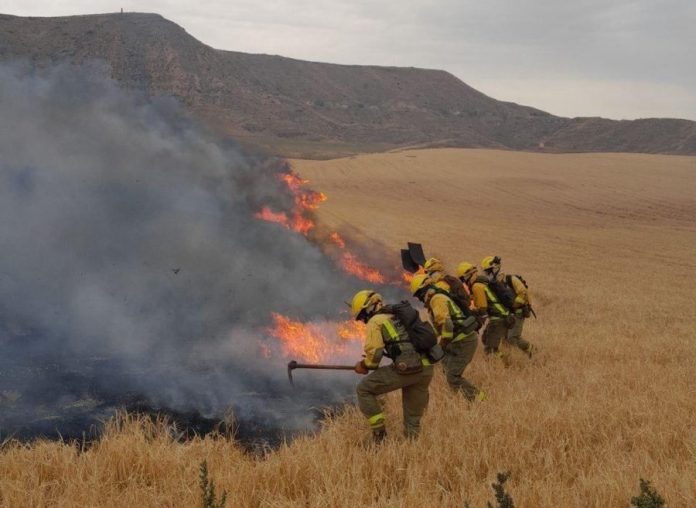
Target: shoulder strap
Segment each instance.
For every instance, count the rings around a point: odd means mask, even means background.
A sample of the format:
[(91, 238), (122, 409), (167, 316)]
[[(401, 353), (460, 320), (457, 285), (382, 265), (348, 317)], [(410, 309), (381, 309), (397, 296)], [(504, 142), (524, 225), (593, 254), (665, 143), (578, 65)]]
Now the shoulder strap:
[(460, 307), (452, 296), (446, 291), (440, 288), (434, 287), (435, 293), (443, 295), (447, 297), (447, 304), (458, 316), (452, 316), (453, 319), (465, 319), (468, 309), (464, 310)]
[(433, 285), (432, 285), (427, 289), (431, 289), (437, 294), (441, 294), (447, 296), (448, 298), (450, 297), (450, 293), (447, 291), (437, 286)]

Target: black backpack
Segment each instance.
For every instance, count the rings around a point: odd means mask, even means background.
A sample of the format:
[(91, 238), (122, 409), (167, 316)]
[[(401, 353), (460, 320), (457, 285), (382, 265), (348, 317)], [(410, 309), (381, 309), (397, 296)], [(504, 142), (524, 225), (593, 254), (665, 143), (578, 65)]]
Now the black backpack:
[(471, 304), (471, 296), (464, 287), (464, 284), (458, 278), (453, 275), (446, 275), (441, 279), (445, 281), (450, 288), (450, 290), (446, 292), (449, 297), (459, 308), (465, 316), (471, 316), (471, 310), (469, 307)]
[(471, 297), (470, 295), (466, 290), (460, 279), (451, 275), (444, 275), (443, 280), (450, 286), (450, 292), (445, 292), (450, 299), (454, 302), (466, 317), (473, 315), (470, 309)]
[(437, 343), (437, 336), (432, 326), (427, 322), (422, 321), (418, 312), (408, 301), (403, 301), (399, 303), (385, 306), (378, 312), (383, 313), (391, 314), (403, 325), (407, 332), (409, 341), (418, 353), (427, 354)]
[(489, 287), (493, 292), (496, 296), (498, 300), (504, 307), (508, 309), (512, 309), (514, 301), (516, 297), (515, 293), (512, 289), (505, 281), (501, 281), (496, 278), (496, 279), (487, 282)]

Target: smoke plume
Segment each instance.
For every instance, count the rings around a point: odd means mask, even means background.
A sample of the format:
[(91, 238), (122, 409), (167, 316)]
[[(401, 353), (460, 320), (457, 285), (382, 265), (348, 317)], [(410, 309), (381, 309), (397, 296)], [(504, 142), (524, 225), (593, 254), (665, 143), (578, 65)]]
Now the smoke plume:
[[(274, 407), (267, 396), (287, 396), (283, 362), (259, 356), (259, 347), (272, 310), (303, 319), (334, 318), (343, 301), (365, 284), (348, 277), (301, 235), (253, 217), (263, 206), (290, 213), (294, 199), (277, 175), (287, 169), (283, 161), (244, 154), (233, 142), (217, 140), (197, 126), (173, 99), (153, 98), (120, 88), (95, 68), (60, 67), (39, 72), (24, 66), (0, 66), (0, 355), (0, 432), (10, 432), (20, 419), (24, 429), (51, 430), (56, 413), (69, 408), (76, 415), (103, 416), (120, 402), (136, 396), (153, 405), (218, 417), (231, 405), (239, 416), (302, 425), (303, 405), (296, 411)], [(344, 376), (323, 391), (344, 394), (354, 379)]]

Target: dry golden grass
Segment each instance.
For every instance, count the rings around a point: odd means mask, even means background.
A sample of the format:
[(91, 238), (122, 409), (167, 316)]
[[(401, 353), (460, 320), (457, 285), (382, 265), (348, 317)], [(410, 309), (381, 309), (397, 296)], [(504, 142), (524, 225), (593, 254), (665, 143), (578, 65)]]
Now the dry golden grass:
[(320, 211), (320, 219), (329, 226), (346, 228), (380, 242), (394, 251), (408, 240), (423, 241), (428, 252), (442, 257), (451, 266), (463, 258), (476, 262), (485, 254), (498, 253), (509, 271), (523, 273), (536, 291), (540, 321), (528, 323), (527, 334), (542, 350), (532, 362), (514, 352), (510, 369), (477, 355), (467, 375), (490, 395), (487, 401), (472, 406), (448, 392), (439, 373), (435, 380), (421, 438), (413, 443), (400, 437), (400, 403), (394, 395), (386, 399), (391, 439), (378, 452), (363, 446), (368, 433), (363, 418), (354, 408), (327, 422), (316, 437), (304, 437), (260, 459), (243, 454), (231, 441), (212, 437), (179, 444), (167, 437), (166, 429), (136, 421), (112, 422), (102, 440), (85, 451), (59, 443), (7, 444), (0, 454), (0, 502), (6, 506), (196, 506), (199, 500), (198, 465), (205, 458), (218, 490), (228, 490), (230, 506), (463, 506), (465, 499), (477, 508), (493, 497), (490, 485), (498, 471), (511, 469), (510, 489), (518, 507), (627, 506), (641, 476), (651, 480), (672, 507), (696, 506), (696, 246), (696, 158), (631, 155), (546, 155), (447, 149), (373, 155), (330, 161), (295, 161), (296, 168), (330, 198)]

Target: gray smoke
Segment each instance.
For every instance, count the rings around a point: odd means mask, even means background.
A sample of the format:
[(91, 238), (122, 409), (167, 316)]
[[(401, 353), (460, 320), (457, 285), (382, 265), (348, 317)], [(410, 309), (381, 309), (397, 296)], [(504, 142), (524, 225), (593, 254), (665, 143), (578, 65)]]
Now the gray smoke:
[[(118, 399), (126, 394), (138, 394), (154, 404), (219, 416), (230, 404), (243, 413), (273, 412), (266, 395), (287, 385), (282, 362), (260, 358), (258, 343), (273, 311), (304, 319), (336, 318), (340, 303), (365, 284), (344, 275), (320, 250), (298, 234), (253, 217), (265, 205), (277, 211), (291, 211), (294, 199), (277, 175), (287, 169), (282, 161), (243, 154), (233, 143), (217, 140), (197, 126), (172, 99), (154, 98), (120, 88), (95, 68), (65, 66), (38, 72), (26, 66), (4, 66), (0, 68), (0, 344), (0, 382), (6, 398), (30, 412), (39, 410), (31, 395), (50, 394), (58, 405), (71, 405), (87, 396)], [(339, 392), (355, 379), (337, 376)], [(21, 366), (33, 369), (31, 376), (11, 375)], [(60, 383), (73, 386), (68, 390), (55, 388)]]

